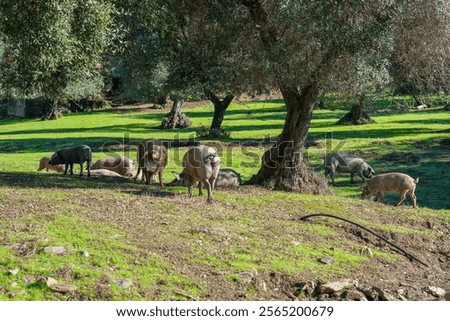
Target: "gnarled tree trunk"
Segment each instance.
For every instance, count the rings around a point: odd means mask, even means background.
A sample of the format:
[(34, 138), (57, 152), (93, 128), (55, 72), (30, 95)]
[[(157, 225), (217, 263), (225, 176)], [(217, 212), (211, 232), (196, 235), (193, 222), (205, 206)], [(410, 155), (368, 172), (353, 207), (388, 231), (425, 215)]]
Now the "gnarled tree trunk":
[(181, 109), (183, 102), (183, 100), (174, 100), (172, 108), (169, 114), (165, 116), (162, 120), (161, 128), (164, 129), (185, 128), (191, 126), (192, 122), (185, 114), (181, 113)]
[(278, 138), (276, 144), (262, 156), (262, 165), (258, 173), (251, 178), (248, 184), (261, 184), (268, 188), (316, 194), (329, 194), (330, 190), (327, 183), (323, 177), (319, 177), (310, 169), (306, 165), (303, 159), (303, 150), (311, 120), (313, 107), (319, 91), (317, 82), (313, 82), (305, 87), (300, 92), (294, 87), (289, 87), (281, 86), (281, 91), (287, 107), (287, 112), (282, 133)]
[(209, 136), (214, 137), (220, 136), (221, 132), (221, 127), (224, 117), (226, 111), (229, 106), (234, 98), (234, 95), (228, 94), (222, 101), (211, 91), (205, 88), (205, 93), (209, 100), (211, 100), (214, 106), (214, 114), (213, 119), (211, 124)]
[(337, 123), (339, 125), (360, 125), (364, 124), (373, 123), (374, 122), (367, 113), (364, 109), (364, 96), (361, 96), (358, 101), (358, 102), (353, 105), (351, 111), (342, 117)]

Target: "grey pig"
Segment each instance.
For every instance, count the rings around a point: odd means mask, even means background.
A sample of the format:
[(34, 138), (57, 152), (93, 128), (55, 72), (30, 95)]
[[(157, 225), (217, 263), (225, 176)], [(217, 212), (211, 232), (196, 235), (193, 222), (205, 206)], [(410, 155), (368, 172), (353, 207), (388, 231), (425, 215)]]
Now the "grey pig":
[(89, 178), (90, 176), (90, 164), (92, 160), (92, 152), (90, 147), (86, 145), (80, 145), (80, 146), (69, 148), (59, 150), (53, 154), (49, 162), (50, 166), (51, 165), (65, 164), (65, 169), (64, 174), (65, 176), (70, 165), (70, 174), (73, 175), (73, 164), (76, 163), (80, 164), (80, 176), (84, 175), (83, 174), (83, 163), (87, 161), (87, 168)]
[(335, 183), (334, 176), (337, 172), (346, 173), (350, 173), (351, 177), (351, 183), (355, 182), (354, 181), (354, 175), (358, 174), (364, 182), (367, 179), (371, 178), (375, 172), (371, 166), (367, 162), (361, 158), (355, 157), (345, 157), (337, 153), (326, 154), (324, 161), (325, 173), (324, 171), (325, 178), (330, 174), (333, 186)]
[[(215, 183), (215, 187), (237, 187), (242, 184), (241, 175), (235, 171), (231, 169), (220, 169), (217, 177)], [(176, 178), (171, 182), (166, 185), (169, 186), (184, 186), (184, 170), (181, 174), (174, 171), (171, 171)]]

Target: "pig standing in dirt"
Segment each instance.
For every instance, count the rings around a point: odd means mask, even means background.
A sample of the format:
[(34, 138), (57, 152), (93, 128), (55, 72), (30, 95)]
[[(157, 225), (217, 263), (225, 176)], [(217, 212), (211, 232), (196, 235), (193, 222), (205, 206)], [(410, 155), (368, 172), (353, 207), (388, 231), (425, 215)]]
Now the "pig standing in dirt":
[(92, 160), (92, 152), (90, 147), (86, 145), (82, 145), (75, 147), (62, 149), (53, 154), (49, 162), (50, 165), (54, 165), (65, 164), (65, 169), (64, 174), (65, 176), (70, 165), (70, 174), (73, 175), (73, 164), (76, 163), (80, 164), (80, 176), (84, 175), (83, 174), (83, 163), (87, 161), (87, 168), (89, 178), (90, 176), (90, 164)]
[(220, 158), (215, 149), (205, 145), (200, 145), (189, 149), (184, 156), (183, 161), (184, 182), (188, 189), (189, 198), (193, 196), (193, 188), (198, 182), (199, 191), (199, 195), (203, 195), (202, 190), (202, 184), (207, 188), (208, 194), (207, 202), (212, 202), (212, 190), (214, 189), (216, 180), (220, 169)]
[[(237, 187), (242, 184), (241, 175), (235, 171), (231, 169), (220, 169), (217, 177), (215, 183), (215, 187), (226, 187), (224, 188), (233, 187)], [(175, 179), (167, 185), (170, 186), (184, 186), (184, 170), (181, 174), (174, 171), (171, 171), (175, 177)]]
[(363, 191), (362, 196), (364, 196), (376, 193), (376, 201), (384, 203), (384, 192), (393, 192), (400, 193), (400, 199), (396, 206), (401, 205), (405, 199), (407, 194), (409, 195), (413, 203), (413, 207), (416, 207), (416, 197), (414, 193), (416, 186), (419, 182), (419, 178), (414, 179), (408, 175), (401, 173), (393, 172), (395, 173), (388, 173), (377, 176), (367, 181), (363, 185)]
[(351, 173), (351, 183), (355, 182), (354, 181), (354, 175), (358, 174), (361, 178), (364, 181), (372, 176), (375, 172), (371, 166), (361, 158), (353, 157), (345, 157), (337, 153), (326, 154), (324, 161), (325, 172), (324, 173), (326, 178), (329, 174), (331, 177), (333, 186), (335, 183), (334, 178), (335, 172), (347, 173)]
[(50, 157), (43, 157), (40, 161), (38, 171), (42, 171), (45, 168), (48, 173), (50, 169), (51, 170), (58, 172), (64, 172), (64, 166), (60, 165), (49, 165)]
[[(137, 154), (138, 166), (137, 171), (134, 177), (135, 182), (140, 178), (142, 182), (145, 178), (147, 184), (151, 184), (151, 180), (154, 174), (158, 173), (160, 177), (160, 185), (164, 186), (162, 178), (164, 168), (167, 166), (167, 150), (161, 141), (156, 140), (152, 139), (146, 139), (134, 145), (138, 147)], [(150, 171), (149, 173), (148, 168)]]
[(134, 161), (127, 157), (106, 157), (95, 162), (90, 168), (92, 170), (102, 169), (106, 169), (117, 173), (123, 176), (131, 176), (134, 169)]

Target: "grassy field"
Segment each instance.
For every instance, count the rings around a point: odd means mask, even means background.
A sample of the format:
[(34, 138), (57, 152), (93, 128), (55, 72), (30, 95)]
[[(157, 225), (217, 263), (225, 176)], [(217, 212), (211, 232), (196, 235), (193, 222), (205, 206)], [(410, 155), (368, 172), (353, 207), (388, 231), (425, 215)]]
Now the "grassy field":
[[(394, 280), (412, 265), (382, 245), (373, 245), (373, 257), (361, 256), (361, 239), (335, 221), (320, 220), (320, 224), (300, 224), (298, 219), (300, 215), (320, 212), (344, 216), (395, 237), (422, 253), (420, 246), (436, 239), (446, 242), (444, 235), (450, 221), (450, 201), (448, 197), (450, 149), (438, 144), (450, 134), (450, 113), (443, 111), (441, 106), (424, 110), (396, 111), (383, 100), (371, 114), (377, 123), (361, 126), (337, 126), (333, 124), (347, 111), (339, 108), (315, 111), (309, 134), (319, 145), (306, 151), (309, 166), (322, 173), (321, 159), (326, 150), (339, 150), (364, 157), (378, 173), (400, 171), (421, 179), (416, 191), (419, 208), (412, 211), (409, 200), (399, 209), (360, 199), (360, 183), (350, 184), (348, 176), (338, 177), (333, 196), (326, 197), (269, 191), (255, 187), (243, 187), (238, 190), (216, 190), (214, 206), (207, 205), (202, 198), (187, 199), (185, 188), (171, 187), (160, 190), (133, 183), (129, 180), (88, 179), (36, 171), (40, 158), (64, 147), (85, 143), (94, 148), (94, 160), (117, 153), (135, 158), (134, 151), (102, 150), (105, 143), (151, 138), (166, 139), (194, 139), (197, 128), (209, 125), (212, 114), (211, 105), (185, 110), (194, 122), (189, 129), (162, 131), (158, 129), (163, 112), (132, 106), (65, 116), (57, 121), (21, 120), (0, 120), (0, 226), (0, 300), (106, 300), (267, 299), (287, 299), (277, 290), (302, 277), (327, 280), (357, 274), (364, 280), (366, 270), (375, 275), (391, 274)], [(281, 100), (231, 104), (222, 126), (231, 136), (214, 142), (222, 158), (223, 167), (230, 167), (241, 173), (245, 181), (257, 172), (265, 145), (260, 147), (238, 146), (241, 142), (275, 140), (283, 125), (285, 107)], [(51, 277), (62, 283), (77, 285), (77, 290), (68, 294), (55, 292), (43, 282), (27, 282), (24, 277), (29, 275)], [(164, 175), (165, 181), (172, 180), (171, 170), (180, 170), (184, 149), (170, 149), (169, 165)], [(57, 256), (41, 251), (44, 246), (67, 246), (67, 255)], [(324, 256), (331, 256), (335, 263), (325, 266), (317, 260)], [(240, 273), (250, 271), (254, 277), (249, 284)], [(121, 280), (132, 280), (131, 287), (120, 287)], [(388, 195), (388, 203), (396, 202), (398, 195)], [(429, 222), (442, 228), (429, 229)], [(88, 257), (81, 254), (84, 249), (90, 253)], [(391, 264), (396, 270), (385, 272)]]

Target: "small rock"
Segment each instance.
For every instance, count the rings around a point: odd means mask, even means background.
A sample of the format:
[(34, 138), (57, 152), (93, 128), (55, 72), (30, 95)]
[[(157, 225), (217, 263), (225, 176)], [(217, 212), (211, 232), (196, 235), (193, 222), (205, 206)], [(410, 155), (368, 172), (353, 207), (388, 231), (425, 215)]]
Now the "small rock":
[(405, 295), (405, 289), (398, 289), (397, 292), (398, 295)]
[(67, 247), (65, 246), (47, 246), (43, 248), (43, 251), (47, 253), (50, 253), (54, 255), (66, 255), (67, 253)]
[(24, 279), (24, 281), (26, 284), (30, 284), (36, 282), (36, 276), (34, 275), (25, 275), (23, 279)]
[(133, 282), (131, 280), (125, 279), (116, 279), (116, 283), (120, 288), (125, 289), (126, 289), (132, 286)]
[(377, 291), (380, 299), (384, 301), (397, 301), (397, 299), (392, 295), (388, 293), (382, 289), (378, 287), (373, 287), (373, 289)]
[(19, 273), (19, 269), (18, 268), (14, 268), (16, 269), (9, 270), (9, 273), (12, 275), (17, 275)]
[(446, 295), (446, 291), (443, 289), (439, 287), (429, 286), (428, 288), (428, 292), (434, 296), (437, 297), (444, 297)]
[(13, 282), (12, 284), (11, 282), (11, 287), (17, 287), (18, 285), (18, 283), (17, 282)]
[(15, 291), (7, 292), (6, 294), (9, 298), (13, 298), (17, 296), (26, 294), (26, 291), (24, 290), (19, 290)]
[(89, 255), (88, 251), (84, 250), (81, 251), (82, 256), (87, 257), (89, 257)]
[(72, 292), (76, 290), (78, 288), (74, 285), (66, 284), (52, 284), (49, 288), (56, 292), (65, 293)]
[(251, 272), (238, 272), (237, 275), (241, 278), (246, 280), (250, 282), (254, 277), (254, 274)]
[(447, 291), (445, 295), (444, 296), (444, 297), (446, 301), (450, 301), (450, 291)]
[(374, 301), (378, 300), (379, 294), (375, 289), (371, 288), (366, 288), (364, 289), (359, 289), (360, 291), (364, 293), (364, 294), (369, 300)]
[(348, 301), (367, 301), (367, 300), (366, 296), (362, 293), (356, 290), (347, 290), (343, 295), (343, 297)]
[(326, 256), (325, 256), (321, 258), (320, 257), (319, 262), (320, 262), (326, 265), (328, 265), (334, 262), (335, 261), (332, 257)]
[(342, 290), (346, 287), (353, 285), (353, 283), (348, 280), (345, 280), (341, 281), (333, 282), (318, 286), (318, 293), (321, 294), (328, 294), (341, 291)]
[(262, 290), (265, 292), (267, 292), (267, 287), (266, 282), (262, 281), (261, 286)]
[(301, 242), (296, 241), (292, 241), (292, 244), (295, 246), (297, 246), (301, 244)]
[(50, 288), (54, 285), (58, 284), (58, 281), (56, 279), (49, 277), (47, 277), (46, 280), (47, 287), (48, 285)]
[(297, 296), (304, 295), (307, 297), (311, 295), (314, 291), (315, 287), (315, 283), (313, 281), (310, 281), (306, 282), (300, 282), (296, 283), (293, 285), (294, 291), (294, 295)]

